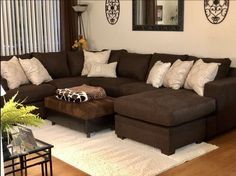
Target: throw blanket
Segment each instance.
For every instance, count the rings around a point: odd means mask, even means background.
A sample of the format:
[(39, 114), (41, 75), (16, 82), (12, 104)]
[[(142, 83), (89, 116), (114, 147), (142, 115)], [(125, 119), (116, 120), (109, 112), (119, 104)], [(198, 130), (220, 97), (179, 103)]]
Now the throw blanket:
[(70, 102), (73, 102), (78, 103), (85, 102), (90, 100), (101, 99), (106, 97), (106, 93), (104, 89), (100, 87), (97, 87), (89, 86), (85, 84), (81, 85), (83, 86), (79, 86), (70, 88), (61, 89), (57, 89), (56, 94), (56, 98)]

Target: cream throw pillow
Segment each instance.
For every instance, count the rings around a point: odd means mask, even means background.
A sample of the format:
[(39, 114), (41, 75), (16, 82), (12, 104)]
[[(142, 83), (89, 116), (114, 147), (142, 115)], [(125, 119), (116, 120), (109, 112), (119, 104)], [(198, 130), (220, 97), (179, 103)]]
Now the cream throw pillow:
[(198, 95), (203, 96), (204, 96), (204, 88), (205, 84), (209, 82), (214, 80), (217, 74), (220, 63), (206, 63), (201, 59), (199, 59), (193, 66), (188, 75), (186, 81), (184, 85), (184, 88), (189, 89), (193, 89)]
[(96, 63), (92, 64), (90, 71), (88, 74), (88, 77), (106, 77), (115, 78), (117, 77), (116, 72), (117, 62), (112, 62), (114, 63), (106, 64), (102, 64)]
[(110, 56), (110, 52), (111, 52), (110, 50), (98, 52), (91, 52), (84, 50), (83, 49), (84, 53), (84, 66), (82, 72), (82, 74), (83, 76), (88, 74), (90, 72), (91, 66), (93, 63), (97, 63), (104, 64), (108, 63), (108, 60)]
[(44, 67), (39, 60), (34, 57), (31, 59), (23, 59), (25, 60), (19, 59), (20, 63), (26, 74), (28, 78), (32, 83), (33, 84), (38, 85), (44, 82), (48, 82), (52, 80), (51, 76), (49, 74), (45, 68)]
[(152, 68), (149, 73), (147, 81), (147, 84), (152, 84), (152, 86), (158, 88), (162, 86), (164, 78), (171, 65), (171, 63), (164, 63), (160, 61), (157, 61)]
[(188, 74), (190, 70), (193, 65), (194, 61), (181, 61), (179, 58), (178, 60), (174, 62), (174, 63), (171, 67), (166, 74), (165, 78), (164, 79), (163, 85), (166, 87), (171, 88), (177, 90), (181, 88), (184, 84)]
[(21, 85), (29, 83), (29, 81), (26, 76), (19, 62), (17, 57), (13, 56), (9, 61), (1, 61), (1, 77), (7, 80), (8, 88), (11, 89), (17, 88)]

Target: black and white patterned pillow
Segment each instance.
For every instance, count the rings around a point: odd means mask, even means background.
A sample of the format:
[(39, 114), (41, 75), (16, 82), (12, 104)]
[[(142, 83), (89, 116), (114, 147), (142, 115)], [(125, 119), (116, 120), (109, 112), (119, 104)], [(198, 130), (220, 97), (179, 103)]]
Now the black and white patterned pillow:
[(85, 92), (81, 91), (82, 92), (78, 92), (70, 91), (72, 90), (65, 88), (67, 89), (57, 89), (56, 94), (57, 94), (56, 97), (57, 99), (64, 100), (70, 102), (79, 103), (89, 101), (89, 97), (88, 96)]

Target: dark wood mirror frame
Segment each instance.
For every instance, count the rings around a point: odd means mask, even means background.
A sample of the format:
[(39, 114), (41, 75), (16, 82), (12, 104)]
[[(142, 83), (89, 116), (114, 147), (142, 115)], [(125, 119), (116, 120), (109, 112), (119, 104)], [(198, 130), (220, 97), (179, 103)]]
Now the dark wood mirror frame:
[(135, 24), (136, 18), (137, 20), (136, 12), (137, 2), (136, 0), (132, 0), (133, 17), (132, 19), (133, 27), (133, 31), (183, 31), (184, 21), (184, 0), (178, 0), (178, 25), (139, 25)]

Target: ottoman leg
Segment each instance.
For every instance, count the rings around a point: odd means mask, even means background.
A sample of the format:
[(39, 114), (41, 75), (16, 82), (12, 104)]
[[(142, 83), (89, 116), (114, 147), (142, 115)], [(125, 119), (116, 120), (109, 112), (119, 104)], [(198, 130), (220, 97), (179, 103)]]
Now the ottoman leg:
[(175, 149), (168, 147), (164, 148), (161, 148), (161, 153), (162, 153), (169, 156), (170, 155), (174, 154), (175, 153)]
[(87, 136), (87, 138), (90, 138), (91, 135), (89, 134), (91, 134), (90, 129), (89, 120), (85, 120), (85, 132)]

